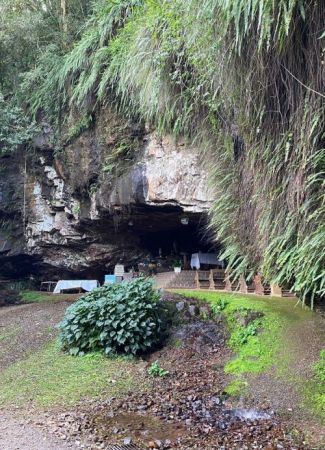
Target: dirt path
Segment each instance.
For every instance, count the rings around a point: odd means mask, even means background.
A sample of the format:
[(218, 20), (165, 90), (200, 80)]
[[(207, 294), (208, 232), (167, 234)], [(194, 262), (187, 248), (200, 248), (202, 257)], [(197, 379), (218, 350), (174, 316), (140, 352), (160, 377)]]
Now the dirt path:
[(60, 322), (66, 309), (73, 301), (73, 297), (68, 297), (63, 301), (49, 301), (45, 303), (38, 303), (9, 307), (0, 308), (0, 370), (5, 368), (16, 361), (24, 358), (35, 350), (38, 350), (57, 335), (56, 325)]
[(279, 360), (287, 361), (287, 365), (281, 365), (265, 373), (251, 377), (251, 393), (258, 404), (266, 404), (294, 426), (299, 426), (309, 438), (310, 442), (323, 443), (325, 449), (325, 427), (320, 424), (318, 419), (315, 415), (305, 404), (304, 389), (308, 381), (313, 375), (312, 365), (319, 359), (320, 352), (325, 346), (325, 318), (318, 314), (311, 313), (306, 311), (306, 317), (301, 320), (301, 306), (297, 306), (297, 316), (293, 318), (292, 324), (284, 331), (283, 345), (279, 353)]
[(52, 436), (48, 436), (44, 431), (31, 424), (30, 421), (23, 418), (18, 419), (12, 415), (5, 414), (0, 410), (0, 450), (66, 450), (74, 448), (73, 446), (60, 441)]
[[(70, 296), (63, 301), (57, 301), (0, 308), (0, 372), (13, 363), (26, 357), (34, 351), (40, 349), (57, 335), (57, 331), (55, 327), (62, 318), (66, 309), (75, 298)], [(15, 411), (8, 411), (0, 410), (0, 450), (65, 450), (73, 448), (72, 446), (56, 439), (52, 435), (48, 435), (46, 430), (41, 430), (36, 424), (32, 423), (31, 416), (26, 417), (20, 416), (19, 412)]]

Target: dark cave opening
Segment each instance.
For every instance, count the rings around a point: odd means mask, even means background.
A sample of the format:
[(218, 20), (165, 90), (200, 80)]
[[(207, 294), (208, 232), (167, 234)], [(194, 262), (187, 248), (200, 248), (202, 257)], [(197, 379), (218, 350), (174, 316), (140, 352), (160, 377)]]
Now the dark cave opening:
[(163, 229), (153, 230), (139, 235), (140, 245), (142, 248), (148, 250), (153, 257), (162, 256), (169, 256), (195, 253), (199, 251), (204, 252), (211, 252), (215, 251), (215, 244), (207, 239), (204, 229), (201, 229), (200, 225), (196, 223), (189, 224), (187, 225), (182, 225), (175, 224), (175, 226), (167, 229)]
[(160, 271), (167, 271), (172, 270), (172, 261), (183, 261), (183, 268), (190, 269), (191, 254), (200, 252), (205, 253), (220, 253), (220, 247), (215, 241), (212, 234), (207, 231), (207, 214), (200, 212), (185, 212), (179, 207), (171, 205), (138, 206), (126, 209), (119, 209), (95, 222), (86, 218), (81, 222), (79, 230), (86, 236), (87, 242), (72, 242), (67, 245), (48, 245), (42, 247), (43, 253), (36, 256), (18, 254), (9, 258), (4, 256), (0, 269), (0, 278), (18, 280), (35, 280), (35, 284), (39, 285), (43, 281), (66, 279), (96, 279), (103, 283), (105, 274), (113, 273), (116, 264), (123, 264), (127, 271), (135, 267), (136, 271), (143, 262), (156, 261)]

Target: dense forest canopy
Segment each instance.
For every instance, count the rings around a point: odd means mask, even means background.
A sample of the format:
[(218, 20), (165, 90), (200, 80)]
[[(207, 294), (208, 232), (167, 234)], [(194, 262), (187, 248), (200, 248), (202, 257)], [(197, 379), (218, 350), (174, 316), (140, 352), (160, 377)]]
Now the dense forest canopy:
[(325, 68), (324, 33), (325, 5), (321, 0), (98, 0), (0, 0), (1, 19), (0, 34), (0, 77), (3, 102), (18, 115), (31, 117), (27, 127), (42, 114), (49, 120), (56, 131), (57, 145), (62, 144), (61, 128), (69, 116), (77, 117), (74, 129), (81, 130), (92, 124), (92, 119), (100, 105), (107, 104), (125, 117), (152, 124), (161, 132), (185, 137), (201, 149), (203, 163), (208, 167), (215, 200), (211, 213), (211, 226), (224, 248), (224, 254), (234, 274), (251, 275), (259, 270), (267, 280), (292, 286), (305, 297), (323, 296), (325, 292), (325, 172), (324, 95)]

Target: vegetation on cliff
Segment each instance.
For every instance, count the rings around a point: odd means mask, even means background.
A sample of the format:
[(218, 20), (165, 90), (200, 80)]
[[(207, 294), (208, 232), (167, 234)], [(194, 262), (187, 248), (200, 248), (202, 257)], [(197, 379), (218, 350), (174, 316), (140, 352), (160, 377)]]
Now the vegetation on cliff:
[[(2, 87), (12, 94), (36, 118), (42, 111), (51, 120), (59, 136), (62, 124), (72, 111), (78, 111), (79, 117), (93, 115), (101, 104), (109, 104), (125, 117), (152, 123), (163, 133), (172, 132), (175, 136), (184, 135), (201, 148), (203, 161), (207, 164), (216, 200), (211, 213), (211, 226), (224, 247), (224, 253), (234, 274), (249, 275), (259, 270), (268, 281), (291, 285), (304, 297), (324, 296), (325, 290), (325, 220), (324, 185), (325, 154), (324, 143), (324, 25), (325, 10), (322, 0), (279, 0), (275, 1), (241, 0), (100, 0), (93, 2), (65, 1), (66, 9), (61, 11), (60, 2), (15, 0), (15, 8), (7, 6), (0, 53), (4, 55), (0, 69), (4, 81)], [(30, 29), (28, 36), (31, 51), (14, 66), (9, 56), (13, 54), (8, 44), (8, 32), (14, 23), (19, 23), (22, 30)], [(19, 53), (19, 43), (27, 37), (21, 30), (13, 48)]]

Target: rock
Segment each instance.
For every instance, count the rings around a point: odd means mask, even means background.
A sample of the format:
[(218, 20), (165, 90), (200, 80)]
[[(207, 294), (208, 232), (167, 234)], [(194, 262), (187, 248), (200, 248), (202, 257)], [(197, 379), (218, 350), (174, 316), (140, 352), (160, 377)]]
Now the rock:
[(210, 316), (210, 308), (207, 306), (201, 306), (199, 309), (199, 314), (201, 318), (205, 320), (209, 318)]
[(221, 398), (219, 397), (211, 397), (211, 402), (217, 405), (220, 405), (222, 402)]
[(197, 306), (195, 305), (189, 305), (189, 306), (188, 310), (190, 315), (193, 317), (195, 317), (197, 314)]
[[(178, 225), (184, 213), (196, 220), (207, 213), (212, 203), (212, 196), (209, 191), (206, 172), (200, 167), (197, 149), (174, 143), (173, 139), (167, 136), (161, 138), (156, 132), (150, 133), (138, 126), (136, 130), (109, 110), (103, 108), (93, 129), (87, 131), (65, 148), (64, 159), (55, 156), (54, 149), (49, 147), (48, 133), (36, 139), (37, 147), (34, 158), (28, 159), (27, 176), (24, 180), (24, 159), (15, 154), (1, 160), (4, 175), (0, 181), (0, 214), (8, 218), (5, 234), (0, 229), (0, 268), (4, 275), (7, 269), (13, 277), (15, 272), (21, 276), (23, 272), (29, 273), (31, 266), (49, 277), (60, 273), (69, 275), (94, 271), (113, 266), (120, 258), (122, 252), (131, 260), (147, 253), (140, 245), (137, 233), (152, 232), (152, 225), (166, 231), (171, 221), (166, 221), (166, 214)], [(117, 178), (101, 171), (108, 157), (112, 152), (112, 147), (122, 139), (128, 139), (134, 144), (137, 158), (121, 171)], [(22, 221), (22, 209), (27, 213)], [(12, 258), (19, 260), (19, 267)], [(123, 137), (118, 133), (123, 128)], [(132, 212), (132, 227), (129, 225)], [(171, 213), (171, 204), (175, 211)]]
[(178, 302), (177, 304), (176, 302), (176, 307), (178, 311), (183, 311), (185, 307), (185, 302)]

